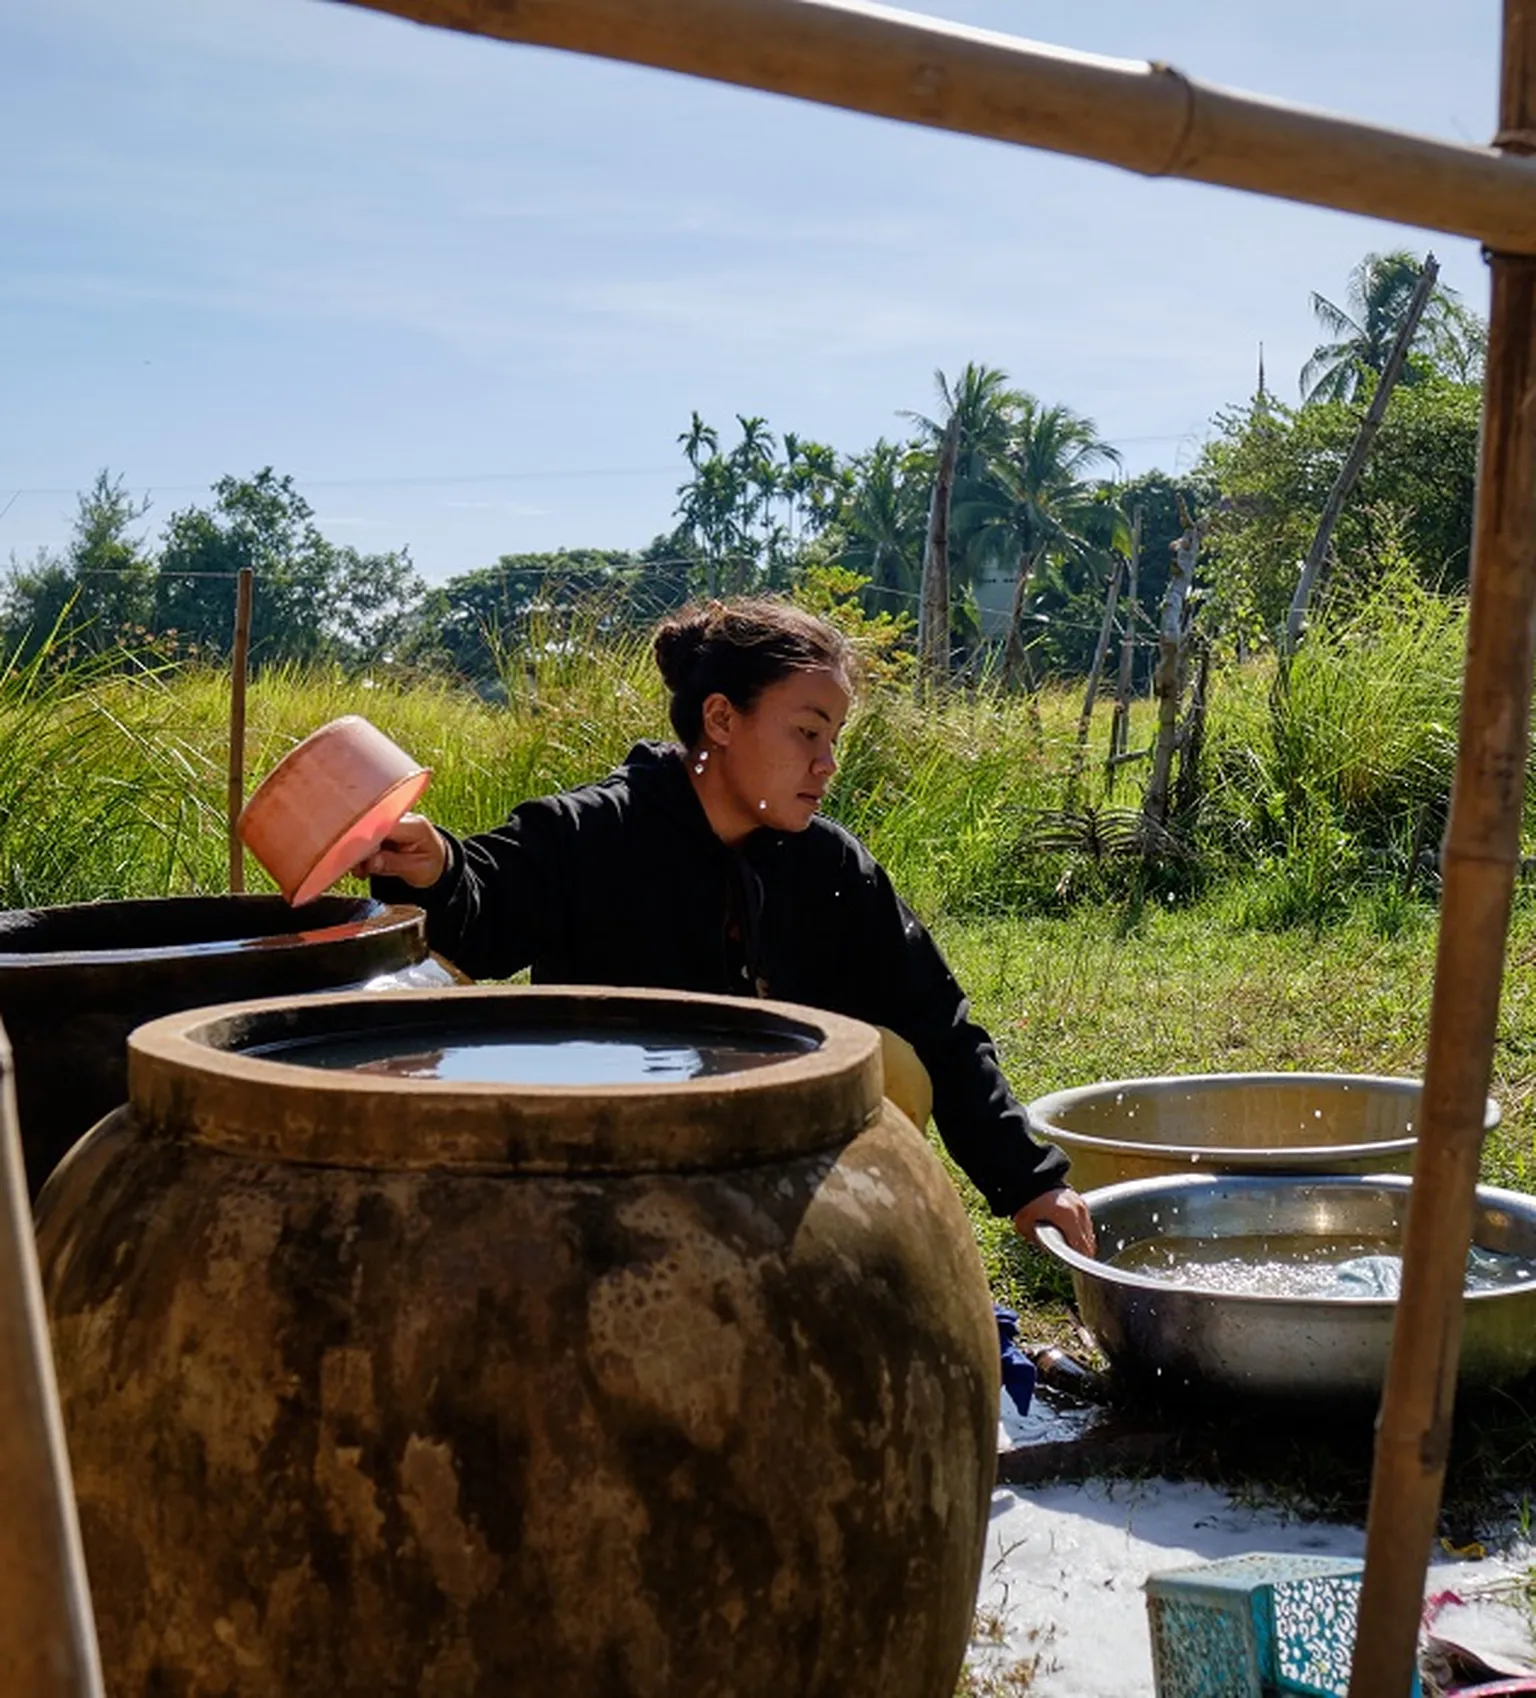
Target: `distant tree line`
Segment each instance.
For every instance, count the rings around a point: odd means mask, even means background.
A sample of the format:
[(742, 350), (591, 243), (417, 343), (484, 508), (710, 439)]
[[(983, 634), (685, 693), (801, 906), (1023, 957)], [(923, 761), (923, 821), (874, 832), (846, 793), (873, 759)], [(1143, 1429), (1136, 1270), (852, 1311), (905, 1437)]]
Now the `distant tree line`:
[[(69, 544), (10, 566), (0, 585), (0, 642), (27, 655), (54, 639), (98, 650), (149, 648), (216, 661), (228, 654), (238, 570), (257, 573), (252, 663), (426, 667), (492, 685), (528, 640), (551, 641), (552, 619), (579, 604), (618, 624), (648, 621), (692, 595), (804, 589), (823, 598), (830, 583), (897, 632), (914, 624), (941, 458), (949, 442), (949, 649), (954, 667), (1012, 654), (1026, 677), (1081, 674), (1090, 664), (1109, 575), (1139, 515), (1141, 620), (1155, 615), (1179, 535), (1206, 520), (1197, 593), (1210, 636), (1250, 651), (1272, 641), (1327, 491), (1351, 441), (1423, 266), (1411, 253), (1369, 254), (1352, 275), (1343, 307), (1315, 294), (1312, 308), (1328, 337), (1303, 368), (1300, 404), (1289, 405), (1264, 388), (1216, 418), (1212, 436), (1187, 474), (1120, 478), (1118, 454), (1086, 416), (1031, 394), (998, 369), (973, 362), (952, 379), (937, 373), (937, 411), (904, 413), (909, 429), (852, 455), (740, 414), (730, 438), (696, 413), (678, 439), (684, 467), (671, 529), (642, 549), (513, 554), (429, 588), (405, 549), (369, 554), (325, 538), (292, 479), (269, 468), (216, 482), (208, 502), (173, 513), (153, 546), (143, 531), (147, 507), (107, 470), (81, 495)], [(1371, 458), (1333, 542), (1334, 572), (1345, 581), (1403, 561), (1430, 587), (1454, 589), (1466, 582), (1485, 327), (1449, 290), (1436, 289)]]

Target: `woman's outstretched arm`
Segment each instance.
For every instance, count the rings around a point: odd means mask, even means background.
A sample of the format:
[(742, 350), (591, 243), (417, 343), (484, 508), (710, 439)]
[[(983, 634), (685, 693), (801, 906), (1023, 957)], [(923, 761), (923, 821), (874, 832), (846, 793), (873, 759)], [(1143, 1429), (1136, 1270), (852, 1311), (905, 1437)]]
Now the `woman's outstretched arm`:
[(564, 904), (565, 814), (558, 798), (543, 798), (520, 805), (500, 828), (461, 840), (421, 816), (410, 815), (358, 870), (370, 877), (372, 894), (381, 901), (416, 904), (426, 912), (429, 945), (473, 978), (504, 978), (522, 970), (544, 953), (558, 928)]

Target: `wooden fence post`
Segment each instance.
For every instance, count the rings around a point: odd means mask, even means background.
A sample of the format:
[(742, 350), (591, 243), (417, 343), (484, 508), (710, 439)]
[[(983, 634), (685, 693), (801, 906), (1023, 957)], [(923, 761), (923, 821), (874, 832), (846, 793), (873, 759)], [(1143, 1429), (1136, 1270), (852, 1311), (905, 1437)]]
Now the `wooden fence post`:
[(1191, 610), (1189, 600), (1205, 522), (1196, 523), (1185, 516), (1187, 526), (1174, 549), (1174, 564), (1161, 609), (1159, 633), (1159, 657), (1153, 686), (1159, 707), (1158, 727), (1153, 750), (1153, 763), (1142, 807), (1143, 820), (1161, 827), (1168, 814), (1169, 787), (1185, 668), (1185, 655)]
[(929, 516), (919, 606), (919, 661), (917, 691), (919, 699), (948, 679), (950, 653), (950, 589), (948, 551), (951, 498), (961, 421), (958, 411), (952, 411), (941, 441)]
[(1067, 806), (1071, 806), (1082, 775), (1095, 700), (1113, 626), (1121, 580), (1126, 568), (1125, 559), (1116, 555), (1107, 591), (1104, 613), (1087, 681), (1067, 790)]
[(245, 890), (243, 848), (235, 827), (244, 801), (244, 765), (246, 718), (246, 694), (253, 595), (253, 570), (244, 566), (238, 573), (236, 607), (233, 632), (230, 725), (228, 760), (227, 819), (229, 886), (231, 893), (240, 894)]
[(1106, 768), (1107, 785), (1112, 794), (1117, 768), (1117, 758), (1126, 754), (1134, 676), (1134, 655), (1139, 608), (1138, 578), (1142, 531), (1142, 508), (1138, 505), (1133, 514), (1127, 592), (1123, 608), (1123, 622), (1115, 705), (1111, 726), (1109, 753)]

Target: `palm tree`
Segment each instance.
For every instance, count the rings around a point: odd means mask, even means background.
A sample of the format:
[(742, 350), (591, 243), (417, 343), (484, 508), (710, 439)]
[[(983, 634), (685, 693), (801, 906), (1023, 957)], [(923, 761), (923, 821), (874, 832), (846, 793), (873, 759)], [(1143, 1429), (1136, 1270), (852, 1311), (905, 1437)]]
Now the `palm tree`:
[(845, 540), (840, 561), (871, 581), (873, 600), (886, 608), (899, 608), (916, 590), (926, 515), (925, 481), (932, 471), (910, 446), (894, 444), (882, 437), (854, 463), (854, 484), (838, 518)]
[(1003, 451), (1009, 441), (1014, 410), (1027, 397), (1011, 385), (1007, 374), (999, 369), (969, 361), (952, 387), (942, 370), (935, 371), (935, 382), (942, 404), (939, 421), (913, 411), (903, 414), (917, 424), (921, 434), (937, 447), (952, 419), (959, 418), (958, 447), (955, 468), (957, 486), (985, 467), (990, 458)]
[(794, 547), (803, 535), (819, 536), (835, 521), (854, 484), (851, 467), (843, 465), (834, 447), (785, 432), (783, 439), (785, 462), (781, 483), (789, 508), (791, 542)]
[(969, 361), (952, 387), (941, 369), (934, 374), (945, 417), (940, 422), (921, 414), (908, 413), (933, 446), (935, 461), (919, 608), (920, 693), (932, 681), (948, 675), (951, 647), (950, 518), (955, 490), (973, 479), (1007, 443), (1014, 411), (1024, 396), (1010, 387), (1006, 373)]
[(718, 433), (703, 421), (700, 414), (696, 410), (692, 412), (689, 430), (679, 434), (677, 441), (682, 447), (690, 465), (696, 472), (706, 448), (712, 457), (718, 453)]
[[(1314, 292), (1311, 298), (1314, 315), (1334, 340), (1318, 345), (1299, 376), (1304, 402), (1353, 399), (1365, 372), (1381, 373), (1424, 269), (1424, 262), (1406, 249), (1382, 254), (1368, 253), (1349, 276), (1347, 309)], [(1454, 292), (1437, 285), (1425, 309), (1414, 343), (1432, 342), (1455, 305)], [(1403, 382), (1414, 381), (1412, 367), (1404, 371)]]
[(692, 478), (678, 490), (679, 502), (676, 512), (683, 529), (705, 561), (705, 594), (715, 596), (728, 562), (739, 558), (747, 538), (741, 522), (743, 488), (739, 470), (732, 457), (714, 453), (695, 462)]
[(739, 592), (747, 587), (746, 578), (756, 568), (765, 567), (769, 585), (777, 587), (778, 567), (785, 532), (774, 519), (773, 502), (781, 483), (781, 472), (776, 458), (777, 442), (762, 416), (736, 415), (742, 437), (730, 456), (737, 472), (739, 496), (743, 509), (738, 525), (743, 539), (751, 544), (753, 559), (738, 559), (733, 589)]
[(1119, 466), (1119, 453), (1099, 437), (1094, 422), (1061, 405), (1043, 406), (1034, 396), (1019, 395), (1012, 430), (1005, 449), (990, 460), (984, 475), (971, 479), (958, 518), (968, 537), (969, 564), (975, 567), (1011, 562), (1016, 573), (1004, 660), (1004, 680), (1010, 684), (1029, 671), (1023, 623), (1036, 577), (1048, 560), (1063, 568), (1123, 541), (1129, 530), (1117, 506), (1104, 500), (1096, 473)]

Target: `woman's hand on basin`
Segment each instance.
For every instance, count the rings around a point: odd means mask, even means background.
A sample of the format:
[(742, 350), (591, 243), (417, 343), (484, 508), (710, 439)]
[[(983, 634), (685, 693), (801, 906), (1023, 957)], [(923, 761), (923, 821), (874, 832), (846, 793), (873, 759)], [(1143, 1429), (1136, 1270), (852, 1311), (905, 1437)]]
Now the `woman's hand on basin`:
[(1030, 1242), (1037, 1242), (1038, 1227), (1049, 1224), (1058, 1230), (1069, 1247), (1088, 1257), (1096, 1254), (1096, 1238), (1088, 1208), (1080, 1194), (1068, 1187), (1061, 1187), (1044, 1193), (1033, 1199), (1015, 1214), (1013, 1219), (1016, 1230)]
[(419, 814), (406, 814), (374, 853), (359, 863), (353, 871), (360, 876), (396, 877), (414, 888), (424, 889), (438, 882), (447, 866), (447, 847), (441, 835), (429, 819)]

